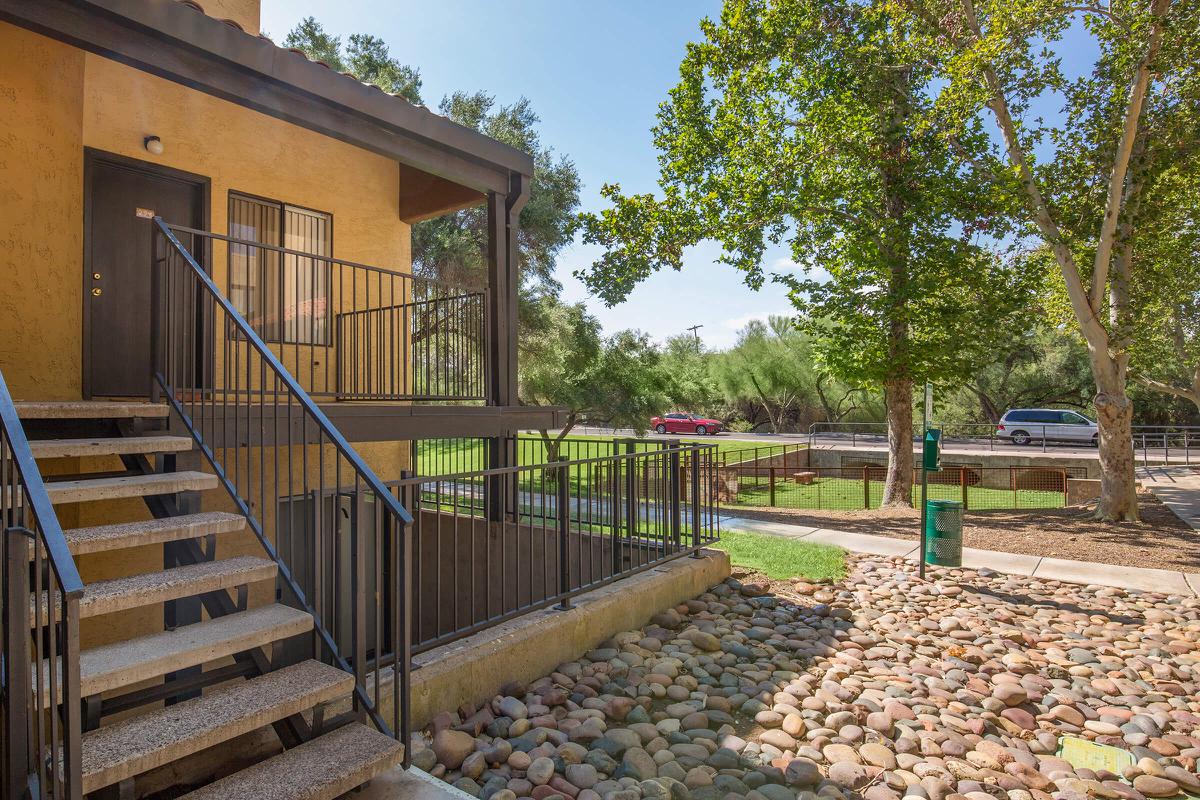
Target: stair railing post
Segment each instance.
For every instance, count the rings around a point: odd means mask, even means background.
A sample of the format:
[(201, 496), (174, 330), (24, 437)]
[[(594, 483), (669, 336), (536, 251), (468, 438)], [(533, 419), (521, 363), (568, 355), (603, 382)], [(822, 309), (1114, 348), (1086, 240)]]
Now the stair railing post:
[[(365, 554), (369, 550), (363, 540), (362, 521), (364, 517), (360, 504), (364, 502), (363, 493), (356, 491), (349, 496), (350, 506), (351, 563), (352, 638), (353, 669), (356, 686), (366, 687), (366, 627), (367, 623), (366, 602), (367, 587)], [(366, 709), (359, 699), (355, 696), (355, 708), (356, 716), (360, 722), (366, 723)]]
[(399, 524), (400, 581), (396, 591), (401, 606), (398, 614), (400, 625), (399, 640), (396, 644), (396, 652), (400, 653), (400, 673), (398, 677), (398, 693), (393, 699), (393, 703), (399, 707), (399, 719), (398, 732), (404, 747), (404, 769), (411, 767), (411, 684), (413, 635), (412, 630), (412, 612), (413, 600), (416, 593), (413, 581), (413, 559), (412, 532), (419, 523), (418, 518), (414, 513), (412, 525)]
[[(8, 527), (9, 520), (4, 520), (3, 576), (5, 593), (4, 618), (4, 660), (6, 693), (4, 721), (8, 757), (5, 765), (6, 783), (4, 796), (15, 798), (26, 796), (31, 765), (30, 746), (32, 739), (30, 725), (32, 676), (30, 672), (29, 567), (29, 540), (18, 527)], [(9, 476), (4, 489), (10, 493), (11, 503), (16, 504), (20, 485)]]

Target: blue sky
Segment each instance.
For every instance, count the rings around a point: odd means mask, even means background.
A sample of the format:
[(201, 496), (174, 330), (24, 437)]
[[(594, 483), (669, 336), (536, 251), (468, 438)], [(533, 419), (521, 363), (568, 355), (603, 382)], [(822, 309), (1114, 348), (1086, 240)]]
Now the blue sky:
[[(262, 26), (277, 42), (305, 15), (315, 16), (329, 31), (343, 36), (364, 31), (384, 38), (396, 58), (421, 69), (424, 98), (434, 107), (443, 95), (455, 90), (486, 90), (505, 103), (527, 95), (542, 120), (542, 141), (574, 159), (584, 183), (581, 198), (583, 209), (602, 208), (599, 192), (604, 182), (619, 182), (626, 191), (653, 191), (658, 168), (649, 133), (657, 108), (676, 81), (686, 42), (697, 39), (700, 18), (719, 14), (719, 0), (521, 0), (517, 2), (453, 0), (425, 3), (373, 0), (264, 0)], [(571, 276), (572, 271), (591, 262), (596, 250), (576, 244), (561, 254), (559, 272), (567, 300), (583, 300), (609, 331), (637, 327), (659, 340), (701, 323), (700, 335), (712, 348), (732, 345), (737, 330), (750, 318), (790, 312), (782, 288), (768, 284), (760, 293), (749, 290), (731, 267), (713, 263), (720, 248), (706, 245), (690, 253), (683, 273), (659, 274), (638, 287), (627, 302), (608, 310)], [(767, 261), (788, 264), (781, 251)]]
[[(574, 159), (582, 179), (581, 206), (588, 211), (605, 207), (598, 192), (605, 182), (619, 182), (626, 193), (656, 190), (657, 163), (649, 132), (657, 109), (675, 83), (686, 43), (699, 38), (699, 19), (720, 14), (720, 0), (512, 0), (440, 0), (434, 3), (372, 0), (263, 0), (262, 28), (278, 42), (303, 16), (314, 15), (333, 34), (370, 33), (385, 39), (396, 58), (421, 70), (424, 99), (434, 108), (444, 95), (456, 90), (485, 90), (506, 104), (526, 95), (540, 116), (543, 142)], [(686, 254), (684, 271), (659, 273), (635, 289), (627, 301), (609, 310), (572, 277), (573, 271), (592, 262), (598, 250), (576, 243), (560, 254), (558, 274), (568, 301), (583, 300), (610, 333), (623, 328), (641, 329), (660, 341), (695, 324), (708, 347), (724, 348), (734, 343), (737, 331), (751, 319), (792, 312), (781, 286), (768, 282), (759, 293), (746, 288), (735, 269), (715, 262), (720, 248), (707, 243)], [(1068, 76), (1091, 66), (1096, 46), (1078, 23), (1058, 47)], [(1060, 116), (1061, 97), (1045, 97), (1034, 108), (1050, 120)], [(765, 258), (768, 271), (795, 269), (783, 249)]]

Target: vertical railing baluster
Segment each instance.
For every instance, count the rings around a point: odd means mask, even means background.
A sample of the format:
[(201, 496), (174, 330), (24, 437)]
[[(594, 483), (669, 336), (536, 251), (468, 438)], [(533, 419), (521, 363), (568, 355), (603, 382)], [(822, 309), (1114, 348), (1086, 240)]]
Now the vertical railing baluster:
[(557, 469), (556, 495), (556, 509), (558, 552), (558, 588), (560, 597), (559, 608), (565, 610), (571, 607), (569, 596), (570, 589), (569, 570), (570, 500), (569, 493), (570, 468), (566, 460), (560, 456), (561, 465)]

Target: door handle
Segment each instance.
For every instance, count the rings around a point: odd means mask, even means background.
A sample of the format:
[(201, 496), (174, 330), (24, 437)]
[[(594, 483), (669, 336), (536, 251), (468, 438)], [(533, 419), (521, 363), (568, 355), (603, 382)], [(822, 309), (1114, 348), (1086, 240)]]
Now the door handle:
[(93, 296), (97, 296), (97, 297), (102, 295), (102, 288), (98, 287), (94, 287), (91, 292)]

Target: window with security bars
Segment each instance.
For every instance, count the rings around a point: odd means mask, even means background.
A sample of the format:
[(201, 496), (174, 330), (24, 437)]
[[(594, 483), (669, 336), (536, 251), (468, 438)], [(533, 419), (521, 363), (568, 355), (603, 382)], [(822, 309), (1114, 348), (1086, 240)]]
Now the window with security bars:
[(233, 239), (259, 243), (298, 252), (285, 252), (243, 244), (231, 244), (228, 289), (231, 302), (265, 340), (293, 344), (330, 345), (330, 309), (331, 265), (326, 259), (304, 257), (301, 253), (332, 257), (332, 218), (330, 214), (230, 192), (229, 233)]

